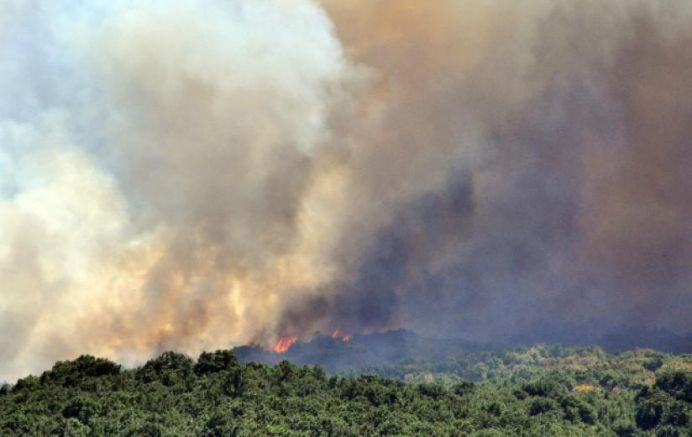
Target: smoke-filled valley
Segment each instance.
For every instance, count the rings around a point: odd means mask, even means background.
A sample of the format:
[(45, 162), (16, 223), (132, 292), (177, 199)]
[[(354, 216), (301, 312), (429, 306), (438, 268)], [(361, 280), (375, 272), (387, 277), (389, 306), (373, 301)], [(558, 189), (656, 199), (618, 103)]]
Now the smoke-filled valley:
[(94, 1), (0, 0), (0, 381), (49, 368), (53, 362), (89, 353), (134, 366), (168, 349), (197, 355), (202, 351), (251, 344), (284, 352), (319, 335), (343, 338), (398, 329), (411, 330), (427, 338), (466, 339), (474, 342), (599, 344), (616, 349), (644, 346), (681, 352), (692, 352), (692, 23), (692, 2), (681, 0), (531, 0), (508, 2), (477, 0), (316, 0)]

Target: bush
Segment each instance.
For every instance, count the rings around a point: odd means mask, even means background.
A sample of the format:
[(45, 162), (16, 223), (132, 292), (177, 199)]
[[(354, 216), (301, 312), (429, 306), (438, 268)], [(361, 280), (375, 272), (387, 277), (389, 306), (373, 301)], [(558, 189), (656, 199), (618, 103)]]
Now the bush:
[(184, 382), (188, 382), (193, 373), (193, 361), (185, 355), (173, 352), (166, 352), (157, 358), (149, 361), (138, 371), (138, 377), (144, 382), (151, 382), (158, 381), (167, 386), (171, 386), (180, 384)]
[(663, 405), (660, 401), (648, 400), (643, 403), (638, 407), (635, 418), (638, 426), (639, 427), (645, 430), (649, 430), (655, 428), (660, 423), (663, 413)]
[(529, 405), (529, 415), (534, 416), (552, 411), (559, 410), (559, 405), (554, 400), (546, 398), (539, 398), (531, 401)]
[(86, 425), (90, 425), (92, 417), (93, 417), (99, 413), (99, 408), (97, 402), (87, 397), (79, 396), (68, 402), (62, 410), (63, 417), (68, 418), (74, 418)]
[(549, 397), (555, 399), (559, 398), (565, 394), (566, 394), (566, 389), (559, 384), (553, 381), (545, 379), (543, 379), (524, 384), (522, 387), (522, 391), (531, 396)]
[(44, 372), (40, 378), (41, 383), (54, 383), (68, 387), (75, 387), (88, 378), (95, 378), (119, 374), (121, 370), (121, 366), (109, 360), (88, 355), (83, 355), (72, 361), (60, 361), (55, 364), (50, 371)]
[(201, 376), (226, 370), (235, 369), (240, 367), (239, 363), (234, 353), (228, 350), (220, 350), (213, 352), (205, 352), (200, 355), (197, 362), (194, 366), (193, 370), (196, 375)]
[(472, 382), (468, 381), (463, 381), (454, 385), (452, 388), (453, 392), (459, 396), (463, 396), (471, 394), (476, 391), (476, 384)]
[(657, 376), (655, 386), (665, 392), (679, 400), (692, 403), (692, 372), (675, 371), (677, 372), (670, 372)]

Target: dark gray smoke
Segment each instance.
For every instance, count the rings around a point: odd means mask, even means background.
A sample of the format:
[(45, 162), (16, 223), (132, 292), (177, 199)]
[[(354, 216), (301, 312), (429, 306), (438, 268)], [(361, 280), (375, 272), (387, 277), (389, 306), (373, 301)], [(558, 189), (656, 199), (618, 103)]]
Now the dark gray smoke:
[[(434, 5), (408, 2), (404, 5), (376, 1), (367, 6), (372, 33), (349, 35), (351, 22), (364, 11), (332, 4), (338, 28), (342, 16), (345, 44), (353, 43), (360, 58), (377, 66), (392, 89), (402, 88), (399, 104), (385, 110), (383, 125), (389, 136), (378, 146), (393, 149), (389, 154), (377, 151), (382, 171), (403, 170), (385, 184), (418, 183), (417, 174), (406, 171), (409, 160), (445, 159), (434, 168), (446, 173), (445, 183), (398, 204), (390, 219), (373, 231), (347, 284), (335, 286), (335, 297), (316, 314), (308, 302), (306, 311), (356, 331), (401, 326), (433, 334), (495, 340), (626, 343), (668, 348), (665, 337), (692, 330), (688, 315), (692, 302), (692, 139), (692, 5), (687, 2), (520, 2), (510, 7), (479, 5), (483, 35), (473, 35), (464, 26), (465, 14), (475, 6), (452, 1)], [(390, 19), (414, 28), (379, 44), (377, 33)], [(482, 51), (469, 67), (456, 64), (468, 54), (467, 38), (478, 38), (471, 50)], [(429, 29), (418, 28), (413, 15), (439, 18), (445, 24)], [(467, 128), (480, 137), (471, 140), (454, 134)], [(293, 310), (289, 318), (305, 314)]]

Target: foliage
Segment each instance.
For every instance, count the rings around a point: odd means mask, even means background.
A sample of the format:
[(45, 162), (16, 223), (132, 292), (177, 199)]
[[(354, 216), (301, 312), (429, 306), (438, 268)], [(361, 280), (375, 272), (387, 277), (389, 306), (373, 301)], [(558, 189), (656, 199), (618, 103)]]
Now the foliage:
[(0, 435), (16, 435), (259, 436), (350, 436), (391, 435), (470, 436), (541, 435), (681, 436), (692, 435), (691, 407), (692, 378), (690, 357), (639, 350), (612, 356), (597, 348), (563, 348), (556, 346), (539, 346), (492, 353), (479, 351), (441, 361), (405, 361), (393, 366), (371, 369), (371, 374), (330, 375), (317, 366), (296, 366), (284, 360), (273, 366), (257, 363), (241, 365), (231, 351), (204, 352), (197, 360), (169, 351), (138, 368), (126, 370), (107, 360), (86, 356), (70, 361), (59, 362), (39, 377), (30, 376), (0, 390)]

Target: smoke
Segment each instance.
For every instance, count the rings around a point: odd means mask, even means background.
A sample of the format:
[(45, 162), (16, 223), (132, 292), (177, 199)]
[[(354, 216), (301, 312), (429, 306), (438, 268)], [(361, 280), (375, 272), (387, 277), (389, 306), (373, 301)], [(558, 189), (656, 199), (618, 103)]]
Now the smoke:
[(23, 4), (14, 14), (10, 37), (1, 49), (2, 69), (2, 178), (0, 275), (3, 286), (2, 323), (12, 335), (3, 336), (2, 375), (14, 376), (49, 365), (55, 359), (89, 351), (133, 362), (170, 347), (192, 352), (274, 336), (274, 325), (284, 303), (328, 280), (331, 266), (321, 255), (324, 237), (321, 199), (330, 188), (331, 163), (342, 153), (336, 133), (349, 115), (368, 73), (346, 61), (329, 19), (320, 8), (308, 1), (206, 2), (202, 8), (195, 2), (129, 2), (80, 4), (48, 1)]
[(268, 345), (281, 336), (309, 337), (315, 331), (369, 332), (401, 326), (430, 334), (479, 338), (588, 339), (629, 329), (690, 331), (687, 310), (692, 304), (692, 178), (692, 126), (692, 6), (685, 1), (615, 0), (606, 3), (529, 0), (504, 4), (488, 1), (286, 0), (77, 2), (0, 1), (0, 329), (0, 377), (12, 378), (82, 353), (100, 354), (133, 364), (167, 348), (191, 352), (252, 342)]
[(306, 331), (305, 313), (322, 322), (359, 331), (401, 326), (432, 334), (489, 339), (596, 341), (605, 336), (629, 332), (632, 337), (654, 330), (689, 332), (690, 325), (685, 314), (692, 298), (689, 282), (692, 257), (692, 229), (685, 218), (692, 207), (690, 184), (689, 116), (691, 8), (686, 2), (552, 2), (528, 1), (499, 6), (493, 2), (436, 2), (434, 6), (412, 1), (324, 2), (351, 59), (372, 67), (379, 75), (367, 102), (374, 119), (373, 124), (350, 131), (356, 144), (348, 169), (359, 176), (347, 185), (351, 222), (338, 246), (346, 271), (332, 289), (284, 314), (287, 325)]

